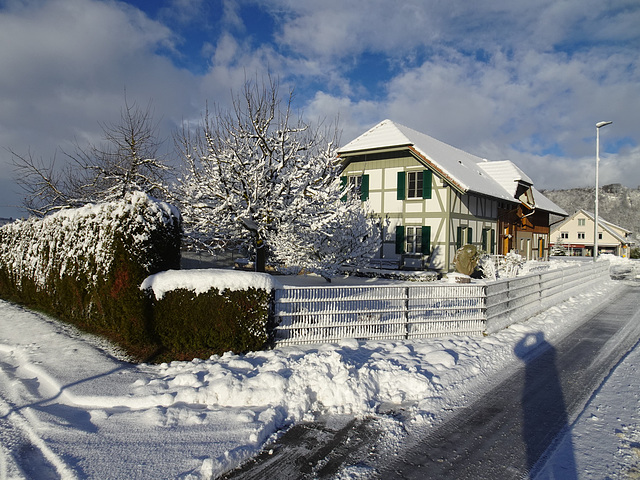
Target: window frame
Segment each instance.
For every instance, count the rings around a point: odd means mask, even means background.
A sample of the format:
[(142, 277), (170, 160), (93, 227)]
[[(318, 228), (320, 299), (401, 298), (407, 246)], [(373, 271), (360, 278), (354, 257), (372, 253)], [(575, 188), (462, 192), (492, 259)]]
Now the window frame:
[(407, 171), (407, 178), (406, 182), (407, 188), (407, 192), (406, 196), (408, 200), (423, 199), (424, 177), (423, 171), (421, 170), (419, 171)]
[[(341, 177), (342, 186), (347, 189), (347, 195), (351, 195), (359, 197), (361, 201), (367, 201), (369, 197), (369, 174), (359, 173), (357, 174), (348, 174)], [(344, 196), (342, 200), (346, 201), (346, 196)]]

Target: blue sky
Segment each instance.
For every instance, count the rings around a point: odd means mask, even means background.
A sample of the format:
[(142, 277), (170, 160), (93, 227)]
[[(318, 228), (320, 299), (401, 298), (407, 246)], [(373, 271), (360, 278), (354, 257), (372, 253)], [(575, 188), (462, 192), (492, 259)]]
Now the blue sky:
[(246, 77), (262, 76), (268, 71), (280, 79), (283, 94), (295, 88), (295, 104), (309, 121), (339, 118), (344, 144), (387, 117), (486, 159), (515, 161), (536, 183), (538, 188), (563, 188), (594, 185), (595, 123), (606, 119), (615, 122), (601, 131), (601, 184), (618, 182), (634, 188), (640, 184), (640, 3), (635, 0), (541, 0), (443, 1), (439, 0), (313, 0), (181, 0), (124, 2), (95, 0), (0, 0), (0, 217), (18, 216), (22, 196), (15, 186), (8, 149), (46, 159), (75, 142), (100, 142), (100, 123), (118, 120), (125, 88), (129, 99), (145, 105), (151, 100), (163, 134), (167, 139), (183, 120), (200, 119), (206, 103), (229, 106), (231, 91), (239, 91)]

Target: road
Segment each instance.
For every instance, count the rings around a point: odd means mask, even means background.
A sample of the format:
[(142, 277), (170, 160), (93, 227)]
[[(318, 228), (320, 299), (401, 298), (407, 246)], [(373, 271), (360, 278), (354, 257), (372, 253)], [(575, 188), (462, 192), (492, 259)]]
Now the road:
[[(323, 423), (300, 425), (293, 428), (271, 449), (243, 468), (225, 477), (246, 479), (269, 478), (332, 478), (343, 465), (362, 463), (374, 467), (373, 478), (424, 479), (513, 479), (532, 478), (553, 442), (573, 421), (610, 372), (640, 340), (640, 285), (627, 283), (615, 298), (595, 312), (571, 333), (553, 345), (546, 341), (542, 332), (527, 336), (516, 347), (515, 352), (522, 362), (508, 378), (468, 405), (461, 408), (444, 423), (420, 437), (409, 436), (396, 455), (383, 455), (372, 460), (370, 453), (378, 437), (373, 422), (363, 420), (339, 423), (332, 428)], [(570, 462), (565, 467), (565, 480), (577, 478), (576, 466)]]

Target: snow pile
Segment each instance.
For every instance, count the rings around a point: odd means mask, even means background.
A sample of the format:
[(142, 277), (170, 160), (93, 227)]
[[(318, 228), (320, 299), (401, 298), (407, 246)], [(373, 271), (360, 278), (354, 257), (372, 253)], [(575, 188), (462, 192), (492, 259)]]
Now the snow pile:
[[(40, 219), (33, 217), (0, 227), (0, 266), (10, 271), (18, 286), (24, 277), (35, 282), (38, 287), (43, 288), (52, 275), (59, 277), (66, 275), (79, 279), (85, 279), (94, 286), (111, 267), (114, 257), (114, 242), (123, 234), (131, 237), (132, 243), (124, 247), (130, 249), (129, 253), (144, 262), (146, 257), (138, 254), (144, 251), (154, 232), (160, 226), (170, 226), (180, 222), (180, 214), (175, 208), (165, 203), (156, 201), (142, 192), (133, 192), (124, 200), (85, 206), (75, 209), (65, 209)], [(146, 269), (152, 265), (142, 264)]]
[(193, 269), (185, 271), (171, 270), (154, 274), (146, 278), (141, 285), (142, 290), (151, 289), (157, 301), (163, 298), (166, 292), (179, 289), (184, 289), (192, 291), (197, 294), (202, 294), (214, 288), (220, 291), (229, 290), (233, 291), (246, 290), (252, 288), (270, 291), (279, 287), (279, 282), (270, 275), (265, 273), (243, 272), (219, 269)]
[[(31, 418), (39, 428), (30, 430), (38, 445), (47, 445), (66, 470), (77, 470), (89, 478), (213, 478), (254, 456), (283, 426), (303, 420), (313, 420), (324, 414), (378, 415), (391, 425), (379, 443), (380, 449), (399, 441), (405, 430), (428, 427), (464, 402), (464, 396), (482, 394), (491, 384), (505, 378), (513, 364), (520, 362), (514, 354), (515, 346), (529, 334), (542, 331), (549, 342), (569, 331), (604, 300), (615, 296), (616, 283), (607, 279), (578, 296), (526, 322), (486, 337), (451, 337), (406, 341), (346, 341), (318, 346), (288, 347), (239, 355), (230, 353), (201, 360), (154, 365), (121, 365), (58, 324), (4, 302), (0, 302), (0, 396), (11, 400), (11, 413), (0, 404), (0, 414), (18, 430)], [(383, 416), (387, 411), (402, 412), (400, 417)], [(8, 450), (1, 455), (19, 455)]]
[(402, 342), (369, 342), (362, 344), (355, 340), (309, 348), (291, 347), (268, 351), (254, 352), (241, 356), (230, 353), (212, 357), (205, 361), (196, 359), (189, 363), (174, 362), (157, 366), (156, 378), (136, 383), (134, 393), (144, 399), (156, 394), (159, 399), (171, 394), (174, 403), (230, 407), (268, 406), (280, 420), (273, 427), (301, 420), (312, 420), (316, 414), (333, 413), (365, 414), (375, 412), (381, 404), (410, 404), (436, 396), (441, 387), (438, 374), (456, 365), (460, 355), (452, 352), (469, 347), (471, 357), (483, 349), (474, 341), (469, 346), (469, 339), (450, 340), (409, 344)]

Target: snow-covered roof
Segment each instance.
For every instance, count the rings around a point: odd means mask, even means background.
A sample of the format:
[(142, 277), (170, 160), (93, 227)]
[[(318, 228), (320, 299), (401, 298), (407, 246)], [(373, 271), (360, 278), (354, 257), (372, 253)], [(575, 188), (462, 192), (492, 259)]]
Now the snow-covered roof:
[(546, 197), (539, 191), (534, 187), (532, 187), (536, 208), (542, 210), (546, 211), (550, 213), (566, 217), (568, 214), (565, 210)]
[(518, 184), (521, 183), (531, 186), (533, 182), (527, 175), (512, 162), (508, 160), (504, 160), (502, 161), (486, 161), (479, 164), (479, 167), (489, 174), (491, 176), (506, 190), (515, 198)]
[(486, 160), (456, 148), (420, 132), (386, 119), (338, 150), (339, 155), (354, 154), (370, 150), (406, 147), (413, 150), (427, 165), (440, 174), (451, 184), (463, 192), (471, 191), (482, 194), (507, 200), (514, 201), (514, 197), (506, 190), (489, 174), (478, 166)]
[[(442, 175), (447, 181), (464, 193), (470, 191), (510, 201), (517, 201), (516, 191), (519, 184), (532, 186), (533, 182), (523, 171), (510, 161), (488, 161), (447, 144), (427, 135), (387, 119), (378, 124), (338, 150), (339, 154), (343, 156), (379, 149), (409, 148), (431, 168)], [(565, 211), (532, 187), (534, 194), (535, 208), (564, 216), (569, 215)]]

